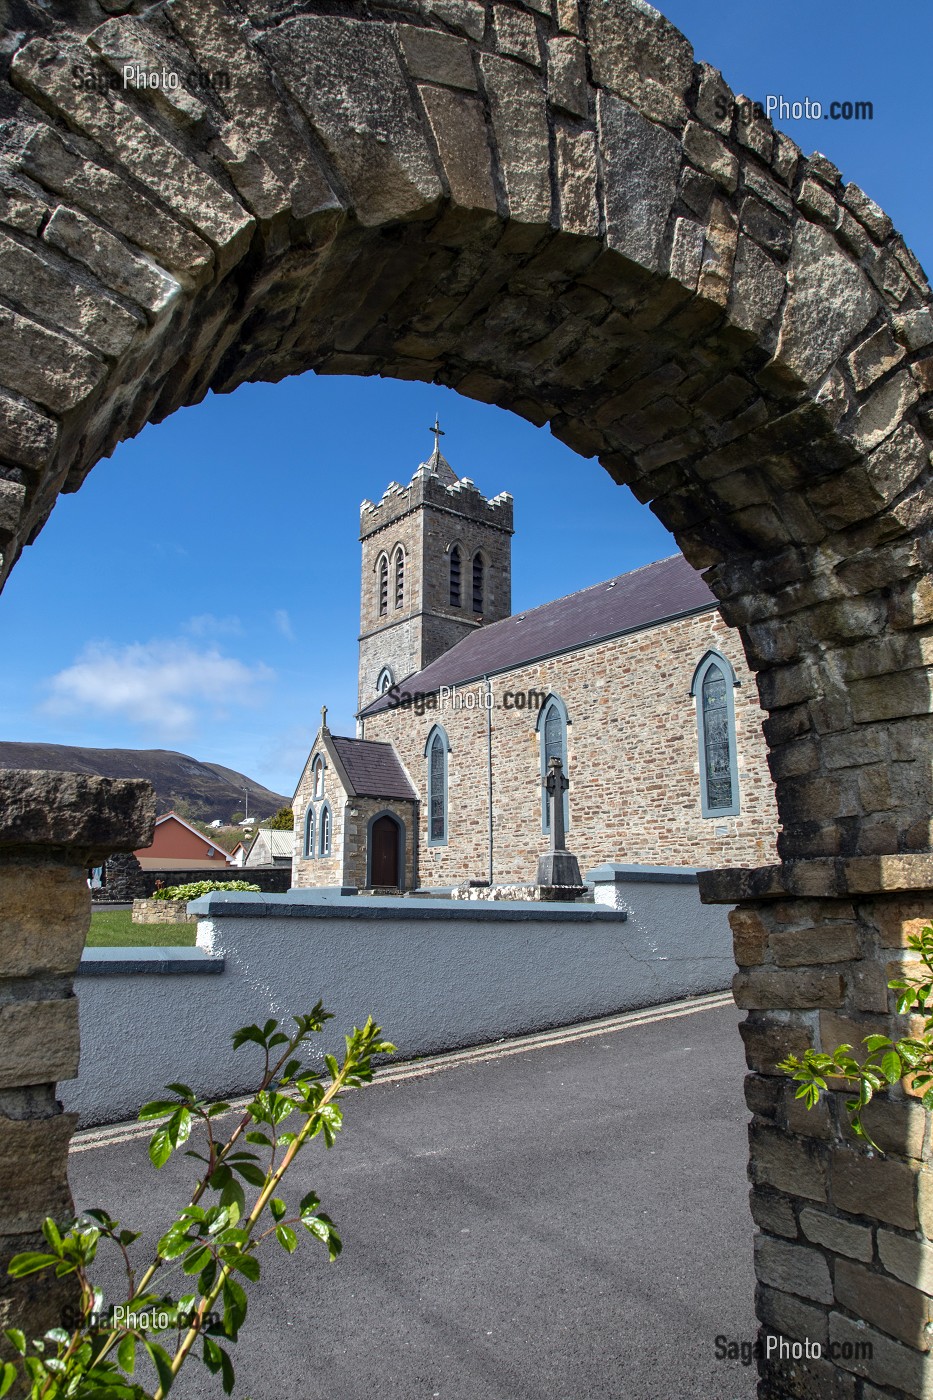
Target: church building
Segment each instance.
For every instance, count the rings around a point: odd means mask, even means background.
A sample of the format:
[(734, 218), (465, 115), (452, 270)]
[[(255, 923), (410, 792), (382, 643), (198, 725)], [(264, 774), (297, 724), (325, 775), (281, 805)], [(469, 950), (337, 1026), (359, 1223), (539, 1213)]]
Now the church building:
[(295, 794), (294, 885), (406, 890), (455, 886), (464, 882), (531, 883), (550, 838), (544, 779), (550, 758), (559, 756), (570, 785), (563, 798), (567, 843), (584, 871), (606, 862), (692, 867), (769, 864), (776, 856), (777, 815), (754, 679), (746, 664), (738, 635), (724, 624), (714, 594), (679, 553), (514, 616), (511, 612), (512, 497), (506, 492), (486, 499), (468, 476), (459, 479), (440, 450), (437, 423), (434, 450), (405, 487), (393, 481), (378, 503), (363, 501), (360, 518), (362, 553), (358, 723), (355, 737), (331, 735), (324, 715)]

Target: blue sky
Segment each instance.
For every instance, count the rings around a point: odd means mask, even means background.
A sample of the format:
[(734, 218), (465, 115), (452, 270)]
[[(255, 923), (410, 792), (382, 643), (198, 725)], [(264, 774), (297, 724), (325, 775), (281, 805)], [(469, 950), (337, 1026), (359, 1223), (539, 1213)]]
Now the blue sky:
[[(504, 412), (428, 385), (304, 376), (273, 385), (251, 385), (180, 412), (125, 444), (95, 468), (81, 492), (62, 498), (36, 544), (25, 551), (0, 601), (0, 641), (7, 664), (0, 679), (3, 738), (111, 747), (169, 747), (238, 769), (280, 791), (291, 792), (324, 702), (335, 732), (354, 732), (359, 575), (358, 508), (363, 497), (378, 498), (391, 479), (406, 481), (433, 445), (428, 428), (439, 413), (450, 463), (489, 495), (505, 488), (514, 494), (513, 605), (517, 611), (669, 554), (676, 546), (651, 513), (591, 462), (582, 461), (549, 435)], [(779, 122), (807, 152), (820, 148), (886, 209), (927, 268), (933, 268), (933, 131), (929, 71), (933, 8), (928, 0), (903, 0), (882, 10), (868, 0), (784, 0), (779, 4), (668, 0), (663, 11), (692, 39), (697, 57), (717, 65), (735, 90), (757, 99), (872, 101), (874, 120)]]

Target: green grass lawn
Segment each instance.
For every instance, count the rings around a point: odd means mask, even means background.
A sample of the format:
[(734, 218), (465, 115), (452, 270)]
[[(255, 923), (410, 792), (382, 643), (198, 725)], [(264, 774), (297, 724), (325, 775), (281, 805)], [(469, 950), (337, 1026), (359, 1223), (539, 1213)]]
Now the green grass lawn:
[(196, 924), (134, 924), (131, 919), (131, 909), (115, 909), (111, 910), (95, 910), (92, 914), (91, 924), (86, 946), (96, 947), (194, 946), (196, 939)]

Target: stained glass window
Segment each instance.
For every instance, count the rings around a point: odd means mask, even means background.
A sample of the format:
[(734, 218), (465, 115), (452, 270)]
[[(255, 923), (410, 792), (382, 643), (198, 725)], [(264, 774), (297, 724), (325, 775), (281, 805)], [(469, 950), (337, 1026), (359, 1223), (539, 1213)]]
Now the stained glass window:
[(314, 854), (314, 813), (313, 808), (309, 807), (306, 818), (304, 855), (308, 858), (313, 858)]
[[(548, 772), (549, 762), (552, 757), (560, 757), (564, 774), (567, 775), (566, 728), (566, 714), (561, 703), (556, 698), (551, 698), (544, 709), (538, 725), (541, 736), (542, 817), (542, 830), (550, 831), (550, 814), (548, 797), (543, 781)], [(565, 829), (569, 824), (569, 808), (567, 792), (565, 790), (563, 799)]]
[(710, 651), (703, 657), (694, 674), (690, 693), (696, 697), (699, 755), (701, 811), (704, 818), (715, 818), (739, 814), (740, 808), (734, 704), (734, 688), (738, 683), (731, 666), (720, 652)]
[(321, 809), (320, 816), (320, 855), (325, 856), (329, 855), (331, 850), (331, 814), (329, 809), (326, 805)]
[(727, 697), (726, 680), (720, 667), (714, 664), (708, 668), (702, 684), (702, 706), (707, 798), (708, 807), (716, 810), (731, 807), (733, 800), (731, 768), (729, 709)]
[(447, 812), (447, 794), (446, 749), (440, 733), (435, 733), (430, 745), (429, 754), (429, 840), (433, 842), (442, 842), (446, 840)]

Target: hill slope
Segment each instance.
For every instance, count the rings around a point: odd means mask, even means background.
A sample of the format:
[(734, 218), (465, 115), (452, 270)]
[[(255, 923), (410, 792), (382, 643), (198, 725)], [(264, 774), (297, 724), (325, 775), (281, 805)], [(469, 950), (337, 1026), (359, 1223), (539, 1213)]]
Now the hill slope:
[(46, 769), (124, 778), (144, 778), (151, 782), (155, 791), (160, 815), (182, 803), (187, 814), (200, 820), (229, 820), (234, 812), (245, 812), (245, 792), (249, 791), (249, 816), (268, 817), (291, 800), (228, 768), (202, 762), (182, 753), (166, 750), (97, 749), (53, 744), (0, 741), (0, 768)]

